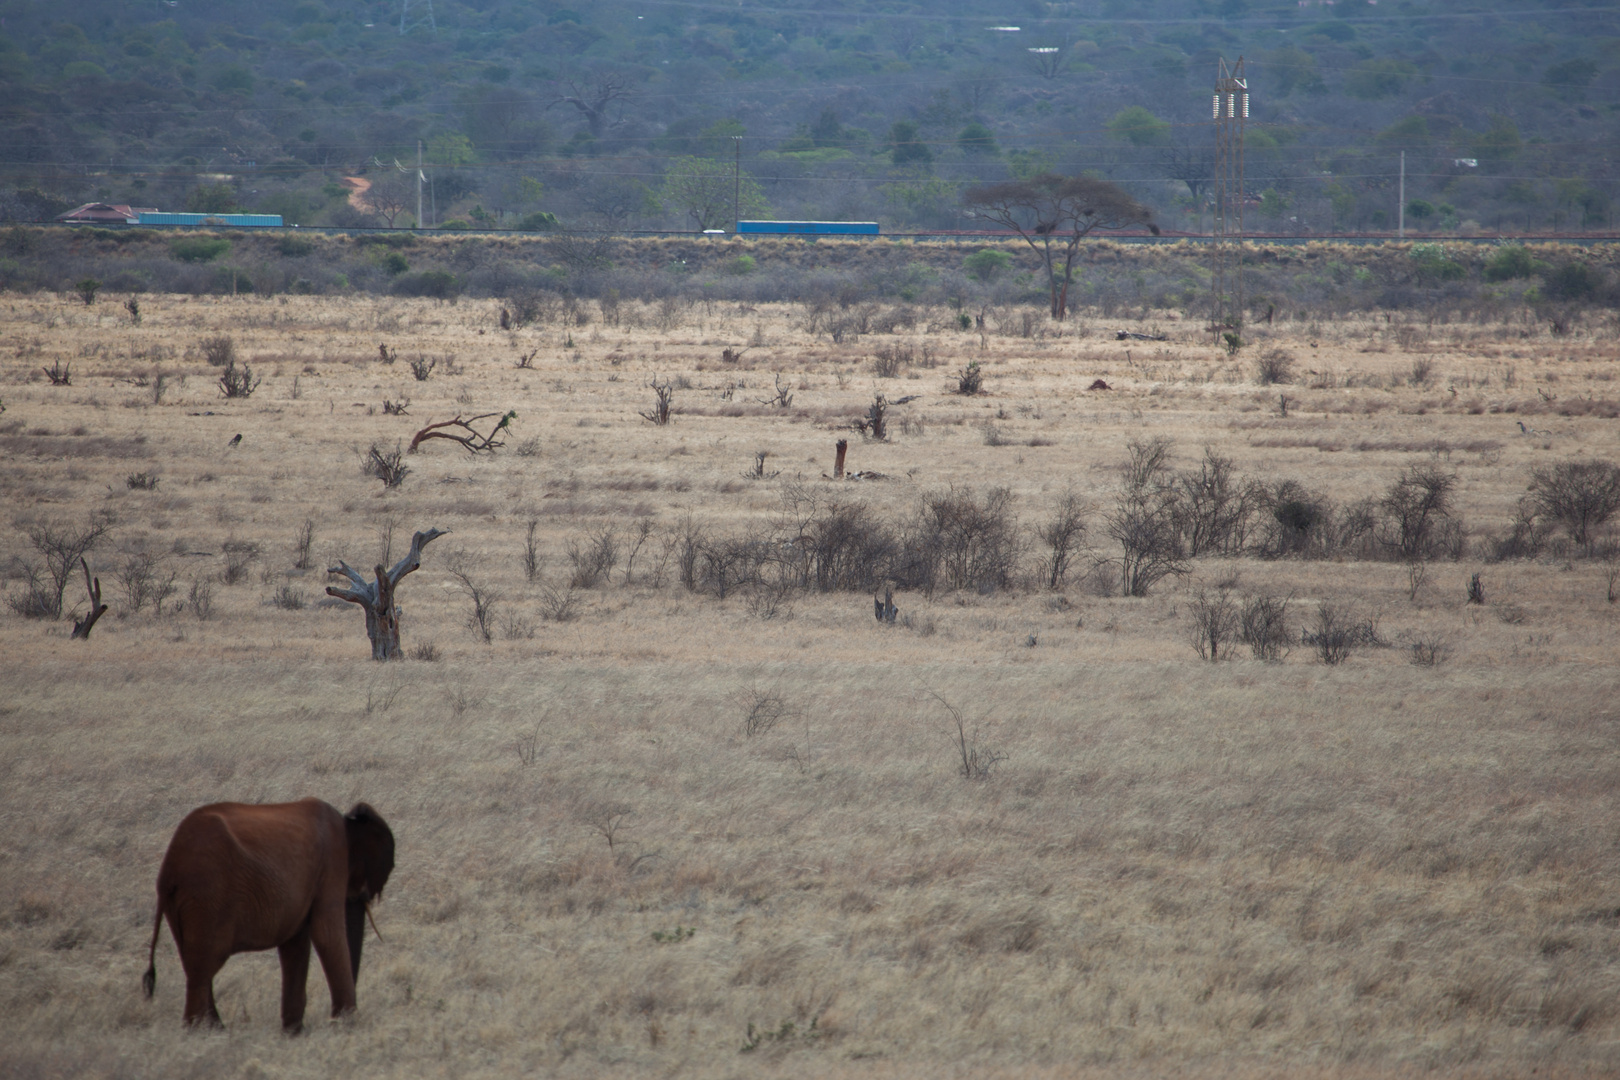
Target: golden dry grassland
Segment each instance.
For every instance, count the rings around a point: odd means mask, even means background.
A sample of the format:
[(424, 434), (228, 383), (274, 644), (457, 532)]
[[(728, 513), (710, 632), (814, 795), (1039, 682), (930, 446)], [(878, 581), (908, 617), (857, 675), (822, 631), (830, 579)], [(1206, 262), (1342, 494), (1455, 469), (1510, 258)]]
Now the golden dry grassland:
[[(621, 304), (620, 321), (498, 329), (499, 302), (144, 296), (137, 327), (115, 297), (0, 296), (0, 479), (8, 596), (20, 597), (37, 525), (113, 521), (89, 558), (113, 610), (80, 642), (58, 621), (0, 615), (0, 1074), (8, 1076), (1165, 1076), (1612, 1075), (1620, 1066), (1620, 686), (1606, 564), (1573, 556), (1485, 563), (1479, 542), (1507, 524), (1535, 466), (1578, 457), (1620, 459), (1613, 317), (1556, 338), (1529, 322), (1467, 327), (1385, 318), (1258, 328), (1236, 359), (1166, 315), (1166, 342), (1115, 341), (1113, 324), (1090, 319), (981, 338), (941, 308), (894, 336), (818, 337), (799, 306)], [(1432, 564), (1415, 594), (1400, 562), (1205, 559), (1136, 600), (1103, 594), (1087, 557), (1056, 592), (1035, 581), (1033, 543), (1016, 589), (896, 594), (900, 622), (879, 624), (864, 593), (793, 593), (778, 606), (686, 590), (666, 547), (687, 520), (717, 536), (772, 526), (790, 496), (863, 501), (897, 521), (929, 490), (1007, 486), (1026, 537), (1071, 489), (1089, 505), (1091, 555), (1116, 555), (1102, 525), (1129, 441), (1164, 436), (1187, 468), (1209, 447), (1266, 482), (1292, 476), (1343, 501), (1380, 494), (1407, 465), (1454, 470), (1468, 554)], [(154, 1002), (140, 996), (159, 859), (180, 817), (203, 802), (291, 800), (374, 803), (399, 837), (399, 857), (360, 976), (358, 1016), (292, 1041), (279, 1035), (275, 956), (237, 956), (216, 983), (225, 1033), (182, 1031), (183, 975), (165, 929)], [(1388, 641), (1328, 667), (1299, 645), (1282, 662), (1198, 660), (1186, 616), (1196, 589), (1236, 579), (1235, 592), (1289, 595), (1296, 630), (1323, 599), (1355, 603)], [(429, 526), (449, 529), (400, 588), (406, 661), (372, 663), (358, 610), (321, 595), (337, 559), (368, 568)], [(517, 410), (507, 446), (491, 457), (428, 443), (397, 490), (361, 473), (361, 458), (436, 419)], [(641, 520), (653, 526), (632, 570), (571, 593), (569, 551), (612, 525), (623, 550)], [(199, 343), (224, 333), (263, 383), (248, 400), (225, 401)], [(118, 571), (143, 552), (176, 585), (167, 601), (132, 613)], [(898, 400), (885, 443), (849, 431), (877, 389)], [(1254, 357), (1281, 348), (1297, 361), (1293, 384), (1258, 387)], [(646, 423), (653, 378), (676, 381), (673, 423)], [(454, 569), (493, 599), (489, 643), (467, 625), (474, 605)], [(839, 436), (870, 483), (824, 481)], [(963, 778), (954, 709), (967, 747), (997, 758), (986, 780)], [(871, 359), (898, 344), (913, 351), (894, 380), (874, 376)], [(957, 396), (953, 374), (982, 360), (985, 393)], [(1415, 636), (1444, 645), (1437, 667), (1409, 663)], [(312, 569), (294, 569), (304, 521), (313, 522)], [(531, 581), (523, 561), (531, 521), (540, 565)], [(49, 386), (40, 368), (70, 365), (71, 385)], [(1464, 585), (1477, 570), (1488, 602), (1468, 605)], [(439, 361), (425, 382), (406, 367), (418, 355)], [(65, 606), (84, 610), (84, 584), (71, 578)], [(328, 999), (313, 975), (312, 1019)]]

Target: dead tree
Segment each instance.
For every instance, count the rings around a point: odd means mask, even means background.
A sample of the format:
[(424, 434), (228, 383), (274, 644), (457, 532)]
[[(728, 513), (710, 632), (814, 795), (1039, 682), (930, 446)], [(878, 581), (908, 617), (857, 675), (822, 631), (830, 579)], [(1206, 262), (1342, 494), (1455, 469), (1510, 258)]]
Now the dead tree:
[(865, 435), (879, 441), (887, 441), (886, 415), (889, 404), (880, 392), (869, 407), (865, 418), (855, 422), (855, 426)]
[(645, 419), (659, 426), (667, 425), (671, 419), (674, 388), (673, 382), (660, 383), (656, 374), (648, 386), (654, 390), (656, 400), (651, 410), (639, 414)]
[(375, 568), (376, 582), (368, 583), (361, 574), (340, 560), (338, 566), (327, 570), (328, 574), (345, 576), (353, 583), (351, 588), (329, 586), (326, 590), (328, 595), (360, 605), (365, 612), (367, 633), (372, 645), (372, 659), (382, 661), (401, 657), (399, 621), (401, 611), (394, 602), (394, 594), (402, 578), (420, 567), (421, 551), (428, 543), (449, 531), (435, 528), (427, 531), (414, 533), (409, 553), (387, 572), (380, 563)]
[(838, 439), (835, 444), (835, 450), (834, 479), (842, 479), (844, 475), (846, 454), (848, 443), (846, 439)]
[(72, 639), (88, 639), (94, 625), (104, 613), (109, 610), (108, 605), (101, 602), (101, 592), (98, 578), (92, 579), (86, 562), (81, 555), (80, 561), (85, 577), (86, 586), (91, 604), (90, 610), (83, 619), (75, 621), (71, 635)]
[[(458, 443), (473, 454), (484, 452), (492, 453), (504, 444), (504, 440), (497, 440), (495, 436), (508, 429), (510, 423), (517, 415), (514, 409), (504, 414), (488, 413), (465, 419), (459, 416), (449, 421), (430, 424), (417, 432), (408, 448), (406, 453), (415, 453), (419, 445), (428, 439), (445, 439)], [(472, 425), (497, 416), (501, 417), (488, 434), (482, 434)]]
[(614, 73), (600, 73), (580, 79), (568, 79), (568, 85), (573, 94), (560, 94), (548, 104), (547, 109), (560, 104), (569, 104), (577, 109), (586, 123), (592, 136), (600, 139), (609, 125), (608, 107), (612, 102), (634, 97), (634, 88), (627, 77)]

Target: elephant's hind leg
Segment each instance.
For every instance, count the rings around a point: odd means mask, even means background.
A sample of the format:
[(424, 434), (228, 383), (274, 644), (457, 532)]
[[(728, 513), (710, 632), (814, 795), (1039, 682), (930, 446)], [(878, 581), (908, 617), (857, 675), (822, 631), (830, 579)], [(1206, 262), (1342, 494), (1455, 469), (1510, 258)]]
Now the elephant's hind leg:
[(207, 943), (200, 944), (194, 939), (195, 935), (188, 936), (180, 921), (171, 915), (170, 928), (178, 950), (186, 980), (186, 998), (183, 1017), (186, 1025), (216, 1028), (223, 1027), (213, 992), (213, 980), (223, 966), (229, 954), (217, 954), (209, 949)]
[(203, 965), (189, 963), (184, 964), (186, 979), (186, 998), (183, 1021), (188, 1025), (222, 1029), (223, 1024), (218, 1011), (213, 991), (213, 978), (223, 966), (223, 961), (215, 963)]
[(283, 986), (281, 1015), (284, 1032), (290, 1035), (301, 1033), (306, 1006), (307, 984), (311, 945), (310, 927), (307, 921), (296, 935), (279, 946), (278, 951), (282, 970)]

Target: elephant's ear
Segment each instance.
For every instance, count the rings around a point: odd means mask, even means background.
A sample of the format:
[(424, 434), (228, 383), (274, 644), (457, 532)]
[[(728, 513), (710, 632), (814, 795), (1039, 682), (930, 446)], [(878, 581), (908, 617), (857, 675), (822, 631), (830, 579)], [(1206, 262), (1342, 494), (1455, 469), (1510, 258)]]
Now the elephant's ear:
[(362, 802), (355, 805), (345, 817), (349, 859), (348, 895), (366, 900), (380, 896), (394, 866), (395, 842), (389, 826), (370, 805)]

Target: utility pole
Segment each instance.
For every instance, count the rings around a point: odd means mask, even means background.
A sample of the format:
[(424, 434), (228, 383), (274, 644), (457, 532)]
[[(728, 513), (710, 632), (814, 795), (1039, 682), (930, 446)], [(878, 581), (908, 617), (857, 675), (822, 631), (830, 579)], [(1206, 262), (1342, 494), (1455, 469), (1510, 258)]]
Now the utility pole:
[(422, 141), (418, 140), (417, 191), (416, 229), (423, 229), (423, 146)]
[(1229, 67), (1223, 56), (1219, 59), (1213, 99), (1213, 115), (1216, 139), (1215, 201), (1212, 235), (1215, 262), (1212, 330), (1216, 344), (1220, 344), (1224, 333), (1240, 334), (1243, 317), (1242, 247), (1244, 187), (1244, 127), (1249, 114), (1249, 94), (1242, 56)]
[(733, 136), (735, 154), (734, 169), (734, 234), (737, 229), (737, 224), (740, 220), (740, 156), (741, 136)]
[(1403, 149), (1400, 153), (1400, 169), (1398, 191), (1398, 238), (1404, 240), (1404, 213), (1406, 202), (1404, 196), (1405, 166), (1405, 152)]

